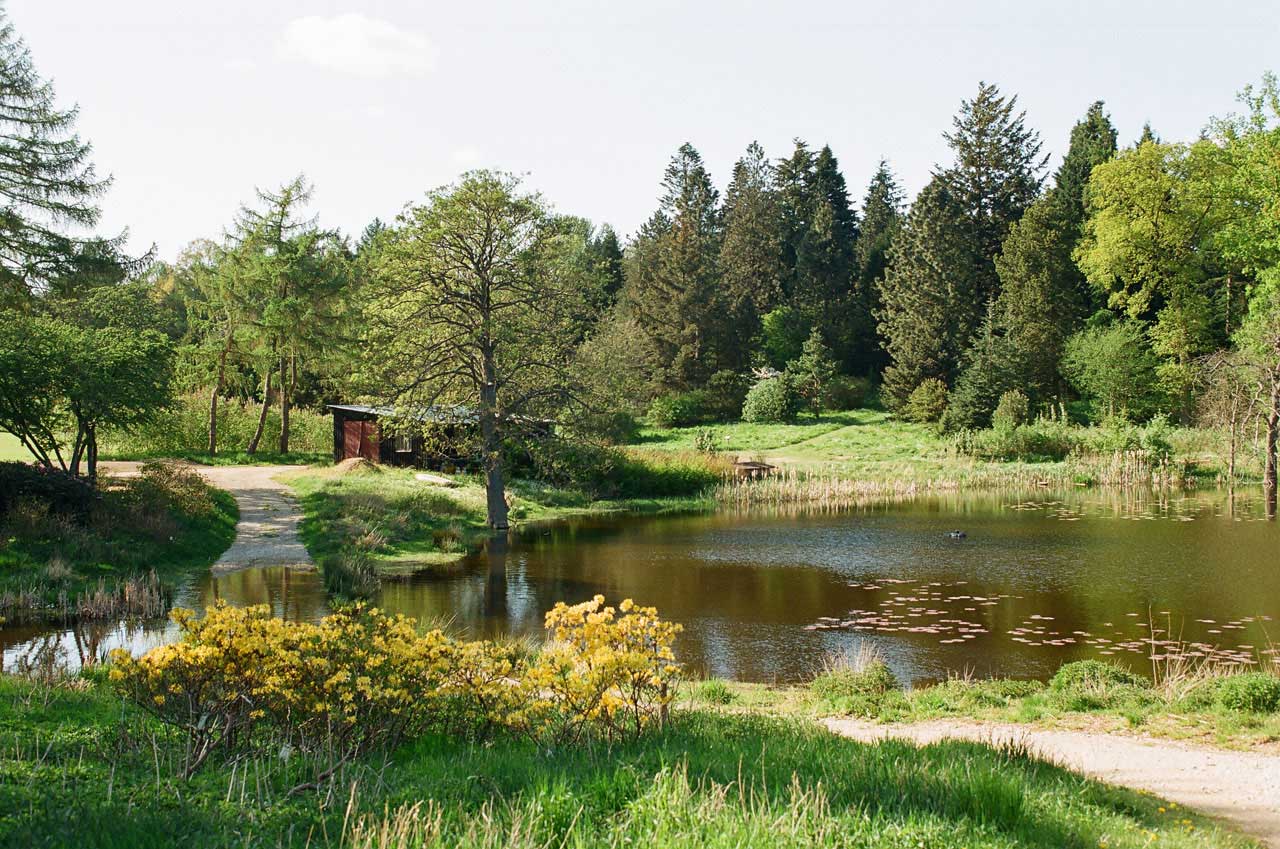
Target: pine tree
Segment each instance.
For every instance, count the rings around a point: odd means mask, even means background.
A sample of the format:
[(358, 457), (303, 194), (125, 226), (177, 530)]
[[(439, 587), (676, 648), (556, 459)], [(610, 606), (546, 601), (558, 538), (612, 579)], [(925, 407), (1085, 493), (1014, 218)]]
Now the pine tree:
[(737, 366), (725, 352), (741, 340), (730, 339), (731, 329), (726, 327), (723, 293), (719, 289), (718, 258), (721, 238), (718, 196), (698, 152), (688, 143), (682, 145), (666, 169), (659, 210), (644, 224), (627, 253), (624, 298), (627, 309), (656, 348), (663, 367), (657, 382), (669, 389), (687, 389), (701, 384), (713, 371)]
[(90, 161), (91, 147), (73, 132), (78, 110), (57, 108), (53, 86), (38, 75), (26, 46), (0, 9), (0, 179), (4, 186), (3, 212), (0, 216), (0, 305), (18, 305), (55, 284), (62, 290), (85, 276), (96, 282), (115, 282), (122, 276), (119, 250), (124, 237), (106, 239), (74, 235), (93, 229), (101, 213), (95, 202), (111, 184), (108, 178), (98, 178)]
[(604, 281), (603, 293), (609, 306), (615, 302), (624, 280), (623, 265), (623, 252), (617, 234), (609, 224), (603, 224), (591, 234), (587, 242), (587, 253), (595, 271), (601, 275)]
[(816, 418), (822, 411), (827, 395), (838, 372), (838, 366), (830, 348), (825, 343), (821, 331), (815, 326), (803, 346), (801, 356), (793, 363), (789, 365), (787, 370), (799, 394), (805, 401)]
[(978, 325), (981, 312), (970, 272), (980, 258), (968, 234), (966, 210), (956, 201), (941, 178), (935, 177), (920, 193), (890, 251), (889, 265), (880, 292), (881, 308), (877, 314), (878, 330), (891, 360), (883, 375), (883, 391), (887, 404), (896, 410), (919, 384), (930, 377), (951, 383), (963, 352)]
[(783, 275), (782, 286), (783, 300), (789, 302), (797, 288), (797, 275), (798, 257), (801, 243), (808, 231), (813, 210), (813, 189), (815, 158), (804, 141), (796, 138), (791, 156), (779, 160), (775, 169), (775, 182), (778, 197)]
[(854, 297), (856, 277), (855, 246), (858, 235), (857, 217), (849, 202), (847, 187), (835, 157), (828, 146), (824, 146), (815, 159), (810, 191), (812, 209), (806, 230), (797, 246), (795, 283), (790, 304), (814, 326), (819, 327), (835, 347), (838, 359), (846, 364), (859, 359), (867, 339), (863, 336), (869, 329), (869, 320), (860, 310), (861, 305)]
[(723, 287), (729, 299), (741, 308), (749, 307), (757, 317), (772, 309), (780, 300), (783, 270), (781, 262), (782, 239), (778, 196), (774, 188), (774, 169), (757, 143), (753, 142), (734, 166), (733, 175), (726, 194), (723, 212), (724, 231), (720, 259)]
[(1005, 98), (996, 86), (983, 82), (972, 100), (964, 101), (953, 121), (953, 131), (943, 135), (955, 154), (954, 164), (938, 175), (945, 183), (950, 194), (966, 213), (970, 235), (977, 250), (977, 261), (972, 270), (974, 293), (982, 306), (997, 294), (999, 283), (993, 263), (1010, 228), (1039, 195), (1043, 170), (1049, 157), (1040, 155), (1042, 145), (1036, 132), (1025, 127), (1025, 112), (1016, 112), (1017, 97)]
[(882, 371), (886, 363), (885, 353), (874, 331), (874, 315), (880, 310), (879, 290), (884, 277), (891, 245), (902, 224), (903, 199), (901, 190), (886, 160), (882, 159), (868, 187), (862, 206), (861, 222), (855, 249), (855, 263), (858, 270), (858, 286), (854, 296), (860, 301), (862, 313), (867, 316), (871, 331), (869, 340), (873, 346), (866, 350), (866, 362), (853, 364), (853, 371)]

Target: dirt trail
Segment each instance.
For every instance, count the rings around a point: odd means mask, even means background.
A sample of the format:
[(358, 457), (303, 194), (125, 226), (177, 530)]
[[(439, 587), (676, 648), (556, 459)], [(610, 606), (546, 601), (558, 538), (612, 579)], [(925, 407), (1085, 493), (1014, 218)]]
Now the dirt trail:
[(1170, 741), (1141, 739), (1092, 732), (1048, 730), (1009, 724), (986, 724), (952, 721), (937, 721), (903, 725), (884, 725), (853, 719), (828, 719), (825, 724), (836, 733), (868, 743), (892, 737), (923, 745), (945, 739), (962, 739), (995, 744), (1014, 742), (1025, 744), (1042, 757), (1105, 782), (1143, 790), (1221, 820), (1280, 849), (1280, 756), (1249, 752), (1228, 751)]
[[(280, 565), (302, 567), (312, 567), (313, 563), (298, 534), (302, 514), (301, 507), (287, 486), (275, 480), (275, 476), (286, 471), (296, 471), (298, 466), (197, 466), (198, 471), (213, 485), (229, 492), (236, 500), (240, 515), (233, 544), (212, 567), (214, 573), (224, 573), (252, 567)], [(101, 463), (102, 473), (123, 477), (136, 475), (141, 463), (114, 461)]]

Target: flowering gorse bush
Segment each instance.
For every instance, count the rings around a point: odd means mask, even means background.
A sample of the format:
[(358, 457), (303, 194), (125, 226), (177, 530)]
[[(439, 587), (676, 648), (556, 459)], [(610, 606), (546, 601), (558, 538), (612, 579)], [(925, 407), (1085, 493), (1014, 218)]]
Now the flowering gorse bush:
[(674, 658), (673, 643), (682, 626), (659, 619), (655, 607), (638, 607), (628, 598), (616, 608), (604, 605), (604, 596), (596, 595), (592, 600), (572, 606), (559, 603), (546, 614), (546, 626), (553, 639), (526, 672), (524, 684), (529, 691), (530, 715), (538, 718), (537, 730), (560, 741), (575, 740), (593, 728), (611, 739), (633, 738), (664, 718), (672, 697), (671, 681), (681, 671)]
[(111, 677), (122, 692), (165, 723), (181, 729), (189, 740), (183, 774), (190, 776), (216, 749), (234, 750), (262, 742), (325, 755), (340, 763), (372, 748), (435, 731), (478, 735), (504, 730), (559, 742), (573, 741), (594, 730), (610, 740), (637, 735), (663, 716), (671, 697), (668, 682), (678, 671), (671, 644), (680, 627), (660, 620), (653, 609), (622, 602), (620, 616), (599, 597), (571, 608), (560, 603), (546, 617), (554, 642), (532, 659), (512, 646), (486, 641), (458, 641), (437, 630), (419, 633), (414, 620), (361, 605), (344, 608), (314, 624), (287, 622), (273, 616), (267, 606), (236, 608), (219, 602), (200, 620), (190, 610), (176, 609), (170, 614), (182, 632), (179, 640), (134, 658), (125, 650), (113, 651)]

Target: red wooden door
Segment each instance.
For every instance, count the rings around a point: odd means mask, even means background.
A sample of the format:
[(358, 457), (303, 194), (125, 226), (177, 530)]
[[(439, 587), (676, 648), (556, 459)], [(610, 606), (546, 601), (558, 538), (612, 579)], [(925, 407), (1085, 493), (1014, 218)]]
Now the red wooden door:
[(372, 421), (363, 421), (362, 426), (360, 448), (359, 455), (371, 461), (376, 462), (380, 461), (379, 450), (379, 429), (377, 423)]
[(343, 424), (343, 442), (342, 459), (348, 459), (361, 456), (362, 428), (362, 422), (353, 420), (345, 420)]

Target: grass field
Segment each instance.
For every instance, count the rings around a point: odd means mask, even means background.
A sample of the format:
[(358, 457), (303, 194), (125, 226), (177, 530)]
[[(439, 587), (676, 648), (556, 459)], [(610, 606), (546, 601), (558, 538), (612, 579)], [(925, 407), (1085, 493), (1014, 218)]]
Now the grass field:
[(1153, 797), (1099, 784), (1015, 750), (952, 741), (919, 748), (893, 742), (872, 746), (834, 737), (807, 720), (692, 709), (676, 710), (668, 727), (633, 744), (546, 748), (504, 737), (486, 744), (429, 736), (349, 764), (313, 790), (288, 791), (312, 777), (314, 766), (302, 755), (282, 759), (278, 746), (236, 761), (212, 760), (188, 782), (175, 777), (184, 741), (114, 695), (98, 675), (51, 686), (0, 676), (0, 846), (11, 847), (318, 847), (710, 847), (936, 847), (940, 849), (1135, 849), (1154, 845), (1171, 849), (1231, 848), (1257, 845)]
[(29, 461), (33, 459), (31, 454), (21, 443), (18, 438), (9, 433), (0, 431), (0, 462), (7, 461)]

